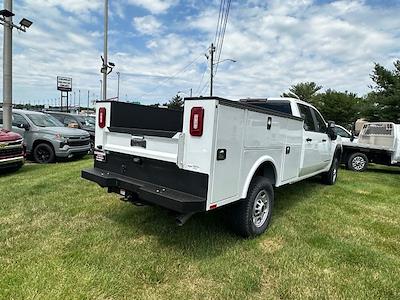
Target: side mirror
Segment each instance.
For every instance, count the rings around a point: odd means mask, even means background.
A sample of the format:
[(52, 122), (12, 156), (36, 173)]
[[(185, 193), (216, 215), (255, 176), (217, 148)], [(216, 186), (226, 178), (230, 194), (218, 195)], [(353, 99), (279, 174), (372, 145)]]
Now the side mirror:
[(351, 131), (351, 136), (350, 140), (352, 143), (355, 139), (354, 131)]
[(25, 129), (27, 132), (29, 129), (29, 125), (27, 124), (22, 123), (18, 125), (18, 128), (23, 129)]
[(328, 135), (331, 139), (333, 141), (337, 140), (337, 134), (335, 130), (335, 126), (336, 126), (335, 122), (331, 121), (328, 121), (328, 126), (327, 133)]

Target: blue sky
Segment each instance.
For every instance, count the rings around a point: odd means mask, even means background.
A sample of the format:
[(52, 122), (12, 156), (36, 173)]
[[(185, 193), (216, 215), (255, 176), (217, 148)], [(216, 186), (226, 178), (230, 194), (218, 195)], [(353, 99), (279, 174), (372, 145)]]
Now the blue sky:
[[(389, 67), (400, 55), (400, 1), (356, 0), (324, 1), (301, 0), (242, 0), (233, 2), (222, 57), (236, 59), (237, 63), (221, 63), (216, 79), (215, 95), (235, 99), (246, 97), (277, 97), (291, 85), (303, 81), (314, 81), (326, 88), (353, 91), (362, 95), (369, 91), (370, 77), (374, 61)], [(219, 1), (147, 0), (110, 0), (110, 60), (117, 66), (109, 78), (109, 98), (117, 94), (116, 70), (121, 73), (121, 98), (145, 103), (166, 102), (179, 91), (188, 91), (192, 88), (195, 95), (206, 95), (208, 88), (208, 63), (204, 54), (214, 38), (219, 8)], [(87, 100), (87, 91), (90, 90), (90, 99), (98, 99), (100, 89), (100, 70), (103, 39), (103, 0), (98, 0), (20, 0), (14, 2), (15, 22), (23, 16), (35, 21), (27, 33), (14, 33), (14, 102), (19, 103), (33, 100), (37, 103), (52, 103), (60, 96), (56, 89), (56, 75), (72, 76), (77, 99), (79, 89), (83, 99)], [(196, 61), (183, 72), (179, 72), (191, 61)]]

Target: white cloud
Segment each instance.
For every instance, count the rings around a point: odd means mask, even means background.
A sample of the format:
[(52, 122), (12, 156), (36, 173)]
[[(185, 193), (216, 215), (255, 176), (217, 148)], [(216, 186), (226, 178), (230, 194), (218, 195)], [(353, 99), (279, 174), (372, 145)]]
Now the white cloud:
[[(341, 0), (319, 5), (310, 0), (277, 1), (250, 0), (237, 2), (233, 5), (226, 34), (222, 58), (232, 58), (238, 60), (235, 64), (228, 62), (221, 64), (215, 80), (216, 95), (230, 98), (278, 96), (290, 86), (301, 81), (315, 81), (327, 88), (353, 91), (362, 94), (368, 92), (373, 62), (380, 62), (389, 67), (393, 59), (400, 58), (399, 9), (381, 7), (377, 9), (360, 0)], [(18, 101), (25, 99), (54, 99), (60, 95), (55, 89), (56, 75), (69, 75), (73, 77), (75, 89), (90, 90), (91, 98), (98, 98), (102, 47), (102, 1), (84, 1), (26, 0), (15, 7), (19, 15), (29, 17), (35, 21), (27, 33), (14, 35), (14, 99)], [(151, 15), (134, 19), (133, 24), (143, 36), (138, 37), (122, 26), (115, 26), (121, 19), (115, 18), (110, 35), (110, 60), (116, 64), (116, 71), (121, 71), (121, 95), (146, 103), (166, 101), (178, 91), (193, 88), (195, 93), (199, 87), (205, 93), (209, 75), (208, 71), (201, 82), (207, 61), (203, 55), (214, 38), (218, 14), (218, 4), (199, 9), (197, 14), (163, 24), (155, 17)], [(139, 5), (155, 14), (166, 12), (178, 1), (161, 1), (129, 0), (131, 4)], [(116, 72), (109, 75), (109, 96), (116, 95)], [(99, 26), (94, 30), (85, 30), (88, 21)], [(129, 12), (124, 5), (125, 11), (118, 11), (116, 15), (129, 17)], [(181, 73), (182, 69), (196, 59), (195, 63)], [(65, 9), (73, 15), (64, 14)]]
[(150, 15), (146, 16), (140, 17), (135, 17), (133, 20), (133, 24), (136, 30), (142, 34), (153, 35), (158, 33), (161, 31), (162, 25), (154, 16)]
[(151, 13), (156, 14), (162, 13), (166, 12), (169, 8), (178, 3), (178, 1), (176, 0), (128, 0), (128, 3), (138, 6), (142, 7), (150, 11)]

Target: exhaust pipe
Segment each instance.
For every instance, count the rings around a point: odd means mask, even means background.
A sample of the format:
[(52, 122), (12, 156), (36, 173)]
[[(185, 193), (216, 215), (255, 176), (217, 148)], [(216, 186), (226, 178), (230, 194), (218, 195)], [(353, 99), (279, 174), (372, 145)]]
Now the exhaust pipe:
[(187, 221), (195, 214), (193, 213), (190, 213), (186, 214), (181, 214), (176, 217), (176, 222), (179, 227), (180, 227), (184, 226)]

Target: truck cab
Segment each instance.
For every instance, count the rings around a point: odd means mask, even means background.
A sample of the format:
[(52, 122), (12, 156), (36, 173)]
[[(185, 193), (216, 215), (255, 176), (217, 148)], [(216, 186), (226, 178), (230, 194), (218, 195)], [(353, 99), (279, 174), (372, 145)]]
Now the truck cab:
[(184, 110), (172, 110), (119, 102), (104, 101), (96, 103), (97, 118), (95, 138), (95, 157), (94, 168), (82, 170), (82, 177), (96, 183), (114, 193), (120, 194), (128, 202), (161, 206), (177, 213), (177, 222), (182, 225), (191, 215), (228, 206), (234, 207), (234, 217), (232, 222), (239, 233), (245, 237), (259, 235), (265, 231), (271, 218), (275, 188), (321, 174), (323, 183), (331, 185), (336, 182), (341, 151), (341, 143), (334, 131), (334, 123), (327, 123), (316, 109), (308, 103), (293, 98), (251, 99), (233, 101), (217, 97), (185, 98)]

